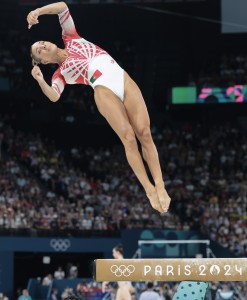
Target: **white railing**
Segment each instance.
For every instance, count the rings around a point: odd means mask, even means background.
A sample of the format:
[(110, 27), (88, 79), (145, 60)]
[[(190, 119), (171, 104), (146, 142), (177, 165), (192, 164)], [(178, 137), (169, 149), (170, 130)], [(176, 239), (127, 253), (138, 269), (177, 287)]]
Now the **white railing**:
[(137, 257), (140, 258), (142, 257), (141, 248), (142, 245), (155, 244), (205, 244), (206, 246), (206, 256), (208, 259), (211, 255), (211, 257), (215, 257), (215, 256), (210, 248), (210, 240), (138, 240), (138, 248), (133, 257)]

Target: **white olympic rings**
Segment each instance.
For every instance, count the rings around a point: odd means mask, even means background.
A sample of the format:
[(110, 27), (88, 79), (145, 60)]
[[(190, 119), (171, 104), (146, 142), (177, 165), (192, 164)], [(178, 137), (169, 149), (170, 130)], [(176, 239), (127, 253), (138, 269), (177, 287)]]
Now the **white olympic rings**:
[(55, 251), (60, 252), (64, 252), (68, 250), (70, 248), (71, 244), (70, 240), (68, 239), (51, 239), (50, 241), (50, 245)]
[(116, 265), (112, 265), (110, 269), (113, 274), (117, 277), (123, 276), (128, 277), (135, 271), (135, 267), (132, 265), (124, 266), (126, 265), (119, 265), (121, 266)]

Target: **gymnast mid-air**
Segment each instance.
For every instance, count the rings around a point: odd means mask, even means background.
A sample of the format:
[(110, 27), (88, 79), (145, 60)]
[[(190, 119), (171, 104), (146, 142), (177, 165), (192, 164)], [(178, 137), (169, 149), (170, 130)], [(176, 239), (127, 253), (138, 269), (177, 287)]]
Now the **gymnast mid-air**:
[[(57, 14), (62, 28), (62, 37), (65, 46), (63, 50), (52, 43), (47, 41), (38, 41), (31, 46), (31, 54), (33, 66), (32, 73), (33, 78), (37, 81), (44, 94), (53, 102), (58, 101), (63, 91), (66, 84), (83, 84), (90, 85), (94, 90), (94, 98), (98, 109), (119, 137), (123, 144), (128, 162), (144, 189), (152, 207), (159, 212), (167, 212), (171, 200), (165, 188), (158, 155), (151, 133), (150, 126), (150, 120), (146, 105), (139, 87), (106, 51), (81, 37), (77, 32), (72, 18), (67, 5), (63, 2), (58, 2), (35, 9), (28, 14), (27, 19), (29, 29), (34, 25), (38, 24), (40, 16), (50, 14)], [(44, 65), (50, 63), (58, 64), (58, 68), (53, 75), (51, 86), (46, 82), (38, 65)], [(154, 184), (150, 181), (145, 168), (143, 159), (146, 161), (152, 176)], [(138, 139), (142, 148), (142, 156), (138, 149)]]

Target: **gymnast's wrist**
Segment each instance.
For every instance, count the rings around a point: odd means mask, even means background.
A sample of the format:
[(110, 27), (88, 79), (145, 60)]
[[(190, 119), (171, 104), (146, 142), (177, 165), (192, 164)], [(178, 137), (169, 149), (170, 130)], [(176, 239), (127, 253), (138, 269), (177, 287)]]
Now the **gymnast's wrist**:
[(39, 85), (41, 86), (45, 85), (43, 84), (46, 83), (46, 80), (45, 82), (44, 78), (38, 78), (40, 79), (36, 79)]

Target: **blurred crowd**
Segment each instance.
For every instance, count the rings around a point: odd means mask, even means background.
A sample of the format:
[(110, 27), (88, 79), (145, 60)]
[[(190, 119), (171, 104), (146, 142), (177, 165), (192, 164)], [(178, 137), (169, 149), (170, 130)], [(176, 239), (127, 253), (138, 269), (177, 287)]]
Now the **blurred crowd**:
[[(131, 294), (131, 300), (172, 300), (177, 290), (179, 283), (177, 282), (166, 283), (162, 282), (137, 282), (133, 284), (134, 286), (134, 290)], [(73, 294), (78, 296), (80, 300), (92, 299), (96, 300), (105, 299), (114, 299), (118, 288), (118, 284), (114, 283), (110, 284), (109, 287), (105, 293), (102, 293), (101, 288), (101, 284), (89, 281), (84, 280), (77, 285), (75, 289), (68, 287), (61, 293), (61, 299), (64, 300), (68, 296)], [(206, 293), (205, 300), (240, 300), (246, 298), (241, 298), (239, 291), (235, 291), (230, 284), (226, 284), (218, 283), (212, 282), (214, 283), (210, 283)], [(57, 299), (52, 300), (56, 300), (60, 297), (58, 291), (56, 291)]]
[(199, 124), (185, 124), (178, 128), (165, 128), (160, 131), (153, 128), (153, 135), (159, 151), (162, 167), (165, 172), (165, 180), (167, 189), (172, 199), (172, 208), (168, 214), (163, 215), (156, 212), (152, 209), (143, 191), (127, 163), (122, 147), (117, 145), (114, 149), (92, 148), (72, 148), (69, 152), (58, 148), (53, 142), (46, 139), (37, 134), (29, 134), (14, 130), (8, 125), (2, 127), (4, 156), (2, 154), (0, 186), (2, 191), (0, 197), (0, 228), (26, 228), (39, 229), (112, 230), (138, 228), (198, 229), (205, 233), (238, 256), (246, 256), (247, 234), (246, 220), (247, 190), (247, 136), (245, 130), (239, 126), (230, 123), (219, 126), (210, 126), (206, 128)]
[[(66, 156), (65, 152), (56, 148), (54, 144), (45, 140), (36, 135), (27, 135), (22, 132), (15, 132), (8, 126), (4, 133), (3, 145), (6, 149), (7, 156), (1, 160), (1, 182), (2, 192), (0, 198), (0, 227), (5, 228), (24, 228), (41, 229), (114, 230), (128, 228), (141, 228), (145, 227), (156, 228), (163, 227), (162, 221), (163, 217), (153, 211), (150, 206), (143, 191), (137, 183), (125, 160), (120, 158), (119, 152), (114, 153), (109, 149), (102, 149), (98, 150), (91, 148), (81, 150), (71, 149), (70, 161)], [(83, 163), (88, 164), (83, 171), (79, 166)], [(111, 167), (112, 173), (108, 173)], [(168, 216), (166, 222), (170, 221)]]
[[(65, 300), (68, 296), (76, 295), (81, 300), (89, 300), (87, 299), (100, 300), (102, 299), (107, 300), (115, 299), (118, 287), (118, 283), (109, 283), (105, 292), (102, 292), (102, 284), (98, 282), (92, 281), (89, 279), (81, 279), (73, 289), (69, 283), (65, 288), (60, 290), (56, 288), (51, 288), (51, 300)], [(131, 294), (131, 300), (172, 300), (179, 286), (179, 282), (134, 282)], [(247, 296), (247, 283), (237, 283), (234, 287), (231, 283), (215, 282), (209, 282), (204, 300), (244, 300)], [(33, 300), (29, 295), (27, 290), (23, 290), (21, 293), (29, 297), (24, 299), (22, 295), (17, 300)], [(49, 285), (52, 286), (52, 279)]]
[(236, 53), (223, 53), (217, 57), (212, 58), (208, 58), (208, 61), (205, 61), (198, 75), (193, 77), (191, 73), (188, 80), (188, 82), (191, 86), (196, 84), (201, 87), (227, 87), (241, 84), (242, 85), (247, 85), (247, 56), (246, 52), (238, 52)]
[[(64, 288), (64, 290), (60, 290), (56, 288), (51, 288), (50, 297), (53, 300), (63, 300), (70, 296), (75, 295), (81, 300), (86, 300), (90, 299), (99, 300), (103, 299), (108, 300), (114, 299), (119, 285), (115, 283), (110, 284), (107, 290), (103, 294), (101, 284), (87, 279), (83, 279), (74, 288), (69, 285)], [(172, 300), (177, 290), (179, 283), (175, 282), (166, 283), (164, 282), (138, 282), (134, 283), (133, 282), (134, 290), (131, 295), (131, 300)], [(238, 283), (235, 288), (229, 283), (213, 282), (209, 284), (204, 300), (242, 300), (247, 298), (247, 285), (244, 283)], [(33, 300), (27, 289), (24, 289), (19, 292), (19, 296), (17, 300)], [(0, 293), (0, 300), (8, 300), (8, 298), (2, 293)]]

